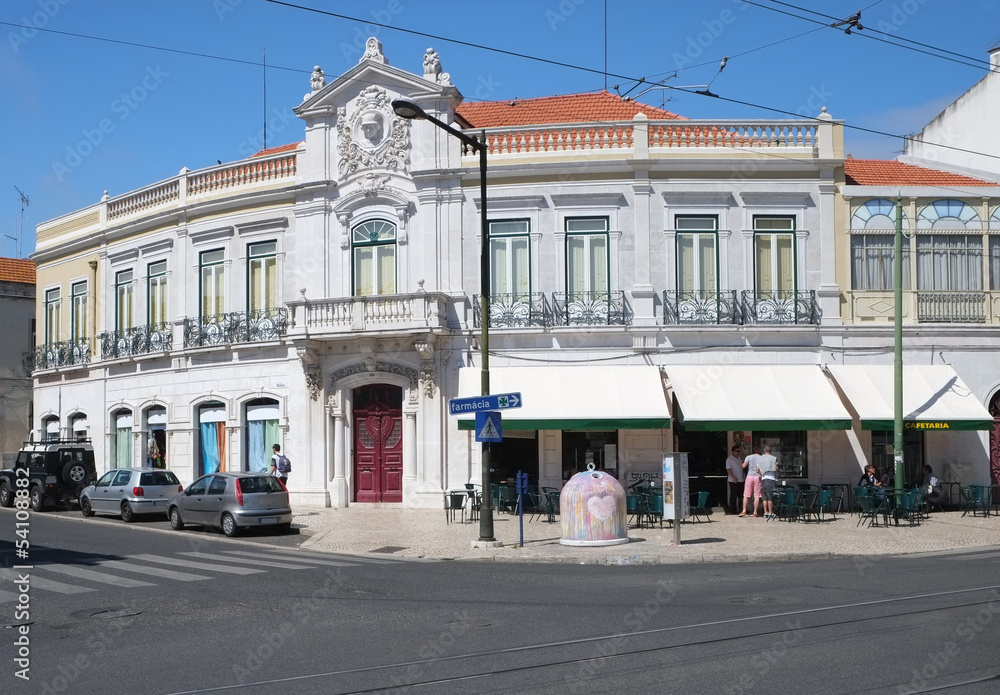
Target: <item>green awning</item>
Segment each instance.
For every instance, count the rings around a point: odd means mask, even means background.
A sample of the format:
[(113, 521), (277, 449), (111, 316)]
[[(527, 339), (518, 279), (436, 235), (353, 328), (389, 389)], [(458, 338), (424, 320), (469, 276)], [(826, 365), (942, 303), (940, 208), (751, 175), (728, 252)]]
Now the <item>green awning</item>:
[[(502, 410), (502, 429), (514, 431), (535, 430), (582, 430), (665, 429), (670, 427), (669, 407), (659, 368), (647, 365), (611, 366), (546, 364), (535, 367), (498, 367), (490, 369), (490, 393), (521, 393), (522, 407)], [(481, 395), (481, 372), (479, 368), (461, 368), (459, 375), (459, 397), (466, 398)], [(458, 421), (459, 430), (474, 430), (474, 418), (464, 414)]]
[(678, 365), (665, 367), (671, 389), (680, 407), (680, 414), (674, 413), (688, 431), (784, 431), (845, 430), (851, 428), (851, 417), (830, 381), (817, 365)]

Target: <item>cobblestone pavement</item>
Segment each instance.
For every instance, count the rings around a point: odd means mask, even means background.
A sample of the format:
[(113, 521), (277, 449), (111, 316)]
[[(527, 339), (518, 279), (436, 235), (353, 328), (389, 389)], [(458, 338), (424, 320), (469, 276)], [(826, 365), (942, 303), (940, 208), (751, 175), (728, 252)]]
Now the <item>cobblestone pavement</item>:
[(851, 557), (874, 557), (897, 554), (953, 552), (1000, 549), (1000, 516), (964, 516), (956, 511), (934, 513), (917, 526), (858, 526), (858, 517), (845, 514), (819, 522), (791, 522), (725, 515), (718, 508), (708, 521), (681, 524), (679, 547), (672, 527), (630, 528), (628, 544), (593, 547), (561, 546), (561, 524), (524, 518), (524, 547), (519, 547), (519, 517), (504, 513), (494, 514), (494, 537), (504, 544), (499, 547), (477, 547), (479, 523), (447, 523), (443, 510), (418, 510), (354, 505), (346, 509), (298, 508), (293, 519), (305, 539), (300, 547), (331, 552), (413, 558), (523, 562), (622, 564), (654, 564), (684, 562), (734, 562)]

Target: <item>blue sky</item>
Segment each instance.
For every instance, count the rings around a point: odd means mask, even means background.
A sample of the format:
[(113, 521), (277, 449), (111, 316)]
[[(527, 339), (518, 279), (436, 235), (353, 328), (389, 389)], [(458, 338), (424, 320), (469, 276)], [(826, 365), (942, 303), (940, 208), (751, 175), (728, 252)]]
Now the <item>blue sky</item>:
[[(28, 257), (34, 246), (34, 225), (97, 202), (105, 190), (114, 196), (175, 175), (183, 167), (195, 169), (241, 158), (263, 145), (264, 100), (262, 58), (266, 49), (268, 146), (301, 140), (303, 129), (291, 111), (308, 91), (311, 66), (321, 65), (330, 80), (358, 62), (365, 37), (377, 35), (390, 64), (421, 74), (424, 49), (432, 46), (466, 100), (498, 100), (618, 88), (625, 93), (641, 78), (680, 87), (704, 88), (741, 104), (673, 90), (651, 89), (640, 100), (694, 118), (785, 118), (751, 104), (815, 116), (822, 106), (851, 125), (899, 134), (914, 132), (985, 75), (987, 50), (1000, 42), (1000, 2), (989, 0), (791, 0), (752, 0), (763, 8), (740, 0), (607, 0), (607, 78), (602, 74), (605, 63), (605, 0), (288, 0), (352, 18), (332, 17), (260, 0), (0, 0), (0, 255)], [(902, 148), (898, 140), (847, 130), (847, 150), (856, 157), (893, 158)], [(969, 57), (951, 61), (875, 41), (871, 28)], [(774, 10), (827, 21), (807, 10), (844, 18), (861, 9), (864, 31), (848, 34)], [(509, 51), (587, 69), (554, 65), (446, 40)], [(18, 188), (30, 198), (21, 229), (22, 209)], [(186, 54), (125, 43), (163, 47)]]

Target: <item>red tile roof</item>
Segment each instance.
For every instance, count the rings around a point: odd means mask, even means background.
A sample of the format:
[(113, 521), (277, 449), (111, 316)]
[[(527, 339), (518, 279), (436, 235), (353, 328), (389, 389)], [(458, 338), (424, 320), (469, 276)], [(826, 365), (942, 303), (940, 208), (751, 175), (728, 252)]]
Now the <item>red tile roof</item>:
[(35, 265), (33, 261), (24, 259), (0, 258), (0, 282), (11, 282), (31, 284), (35, 284), (36, 280)]
[(845, 160), (846, 184), (862, 185), (951, 186), (996, 186), (1000, 184), (953, 173), (902, 163), (894, 160), (849, 159)]
[(623, 99), (606, 91), (505, 101), (464, 103), (458, 107), (458, 115), (475, 128), (567, 123), (621, 121), (630, 120), (638, 113), (643, 113), (651, 119), (684, 119), (685, 117), (637, 102)]
[(253, 157), (258, 157), (271, 155), (294, 150), (302, 143), (296, 142), (265, 149), (250, 156)]

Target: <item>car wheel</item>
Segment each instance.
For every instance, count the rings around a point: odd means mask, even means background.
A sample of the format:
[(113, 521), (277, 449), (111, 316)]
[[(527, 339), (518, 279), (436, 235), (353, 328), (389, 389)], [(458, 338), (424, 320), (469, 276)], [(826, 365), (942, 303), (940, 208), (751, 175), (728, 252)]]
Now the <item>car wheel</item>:
[(94, 516), (94, 512), (89, 498), (83, 497), (80, 500), (81, 511), (84, 517), (90, 517)]
[(0, 507), (12, 507), (14, 500), (14, 494), (7, 482), (0, 483)]
[(88, 476), (86, 467), (81, 462), (70, 461), (63, 466), (62, 473), (62, 481), (68, 485), (80, 485), (84, 483)]
[(38, 512), (42, 511), (44, 506), (44, 495), (42, 489), (37, 484), (30, 489), (29, 503), (32, 510)]
[(224, 534), (228, 537), (232, 537), (238, 535), (239, 531), (239, 528), (231, 514), (225, 513), (221, 519), (221, 527)]
[(127, 501), (123, 501), (121, 507), (121, 517), (124, 522), (129, 523), (135, 520), (134, 514), (133, 510), (131, 506)]
[(184, 522), (183, 522), (178, 507), (172, 507), (169, 511), (168, 515), (171, 527), (175, 530), (180, 530), (184, 528)]

